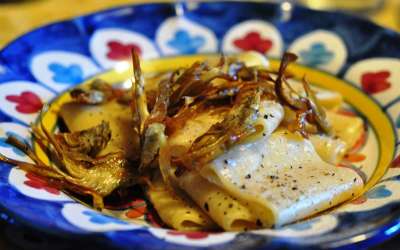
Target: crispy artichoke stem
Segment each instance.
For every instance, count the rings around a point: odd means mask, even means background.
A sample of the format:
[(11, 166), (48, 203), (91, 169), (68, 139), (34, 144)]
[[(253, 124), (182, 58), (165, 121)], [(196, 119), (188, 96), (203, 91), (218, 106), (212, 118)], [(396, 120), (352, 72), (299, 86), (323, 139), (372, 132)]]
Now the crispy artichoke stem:
[(132, 82), (132, 94), (133, 100), (131, 106), (132, 111), (134, 120), (134, 124), (138, 124), (136, 125), (136, 129), (139, 135), (143, 135), (145, 128), (145, 122), (149, 115), (149, 112), (147, 106), (147, 100), (144, 88), (144, 78), (142, 74), (139, 57), (133, 49), (132, 51), (132, 60), (133, 64), (134, 78)]
[(315, 95), (314, 91), (311, 89), (305, 77), (305, 75), (302, 80), (303, 86), (304, 89), (307, 96), (311, 102), (311, 108), (313, 112), (315, 115), (315, 119), (319, 128), (325, 133), (329, 135), (332, 133), (332, 129), (330, 124), (329, 123), (326, 118), (326, 114)]
[(297, 60), (297, 56), (295, 54), (291, 53), (285, 52), (282, 58), (277, 77), (275, 81), (275, 92), (280, 102), (286, 105), (294, 110), (298, 110), (299, 108), (293, 103), (292, 102), (289, 97), (286, 96), (283, 89), (283, 83), (284, 73), (289, 64), (296, 61)]
[(161, 144), (166, 140), (165, 131), (165, 125), (162, 123), (166, 116), (169, 103), (170, 94), (170, 88), (169, 81), (162, 81), (160, 84), (157, 98), (154, 106), (150, 114), (147, 105), (147, 100), (144, 88), (144, 78), (142, 74), (139, 58), (135, 51), (132, 49), (132, 57), (134, 76), (134, 81), (132, 87), (133, 102), (132, 102), (131, 107), (134, 117), (134, 123), (137, 127), (135, 128), (140, 136), (141, 146), (141, 154), (139, 170), (143, 174), (146, 168), (157, 158)]

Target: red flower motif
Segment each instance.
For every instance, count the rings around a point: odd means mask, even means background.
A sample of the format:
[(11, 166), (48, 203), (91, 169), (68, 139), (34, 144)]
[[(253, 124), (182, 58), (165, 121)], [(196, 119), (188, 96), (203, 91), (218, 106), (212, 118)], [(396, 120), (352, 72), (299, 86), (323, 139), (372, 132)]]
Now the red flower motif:
[(247, 51), (253, 50), (264, 54), (270, 50), (273, 44), (273, 42), (269, 39), (263, 39), (259, 33), (254, 31), (252, 31), (248, 33), (242, 38), (237, 39), (233, 41), (234, 45), (242, 50)]
[(400, 155), (399, 155), (391, 162), (390, 167), (393, 168), (399, 168), (400, 166)]
[(172, 235), (182, 235), (189, 239), (194, 239), (194, 240), (207, 238), (210, 233), (206, 232), (186, 232), (172, 231), (168, 231), (167, 234)]
[(360, 137), (351, 148), (349, 151), (349, 153), (353, 154), (361, 150), (361, 149), (365, 144), (367, 140), (367, 132), (365, 126), (362, 133), (360, 136)]
[(43, 106), (43, 104), (40, 98), (34, 93), (30, 91), (25, 91), (18, 95), (10, 95), (6, 96), (6, 100), (10, 102), (17, 103), (16, 110), (21, 113), (26, 114), (30, 114), (38, 112)]
[(352, 203), (350, 204), (359, 205), (364, 203), (368, 200), (367, 199), (364, 195), (362, 196), (361, 196), (356, 199), (350, 202)]
[(51, 185), (44, 179), (39, 176), (29, 172), (29, 173), (26, 174), (26, 178), (27, 176), (28, 180), (24, 181), (24, 184), (33, 188), (38, 189), (42, 189), (48, 192), (49, 193), (56, 195), (60, 195), (60, 191), (56, 188)]
[(352, 163), (364, 161), (366, 157), (364, 154), (354, 153), (350, 154), (347, 154), (344, 158), (344, 160)]
[(118, 41), (109, 41), (107, 44), (109, 50), (107, 54), (107, 57), (112, 60), (118, 60), (116, 61), (122, 60), (126, 60), (130, 58), (133, 49), (139, 56), (142, 52), (139, 46), (135, 44), (132, 43), (128, 44), (124, 44)]
[(142, 216), (146, 213), (147, 213), (147, 206), (144, 200), (140, 199), (136, 199), (138, 200), (135, 200), (130, 203), (132, 207), (131, 208), (130, 210), (125, 213), (125, 214), (128, 218), (132, 218), (132, 219), (141, 217)]
[(386, 90), (390, 88), (391, 84), (388, 80), (389, 76), (391, 75), (389, 71), (385, 71), (371, 72), (367, 72), (362, 75), (361, 78), (362, 89), (367, 93), (370, 94), (375, 94)]

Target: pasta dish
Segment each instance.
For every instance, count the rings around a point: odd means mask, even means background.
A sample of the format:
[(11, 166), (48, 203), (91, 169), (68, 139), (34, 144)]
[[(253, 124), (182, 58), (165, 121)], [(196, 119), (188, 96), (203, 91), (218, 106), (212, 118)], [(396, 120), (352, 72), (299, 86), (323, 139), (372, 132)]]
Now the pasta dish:
[(219, 60), (196, 62), (189, 67), (148, 75), (143, 74), (138, 56), (133, 52), (132, 58), (134, 71), (131, 89), (118, 88), (100, 79), (96, 79), (89, 84), (79, 86), (69, 91), (71, 101), (63, 105), (58, 114), (61, 121), (58, 131), (53, 132), (40, 122), (31, 126), (32, 136), (51, 161), (50, 165), (43, 161), (30, 146), (11, 136), (6, 141), (26, 153), (34, 162), (21, 162), (1, 155), (0, 160), (41, 176), (53, 185), (66, 192), (81, 197), (90, 197), (94, 208), (102, 210), (110, 196), (117, 199), (132, 188), (140, 189), (167, 227), (185, 231), (195, 231), (221, 229), (225, 231), (243, 231), (262, 228), (276, 228), (311, 216), (338, 205), (357, 196), (363, 188), (362, 178), (353, 170), (336, 166), (356, 144), (364, 130), (362, 118), (344, 115), (336, 111), (344, 105), (343, 98), (339, 93), (311, 86), (305, 77), (300, 80), (293, 80), (288, 66), (297, 60), (297, 56), (288, 52), (283, 55), (278, 71), (269, 70), (264, 56), (251, 52), (252, 61), (246, 54), (229, 57), (221, 56)]

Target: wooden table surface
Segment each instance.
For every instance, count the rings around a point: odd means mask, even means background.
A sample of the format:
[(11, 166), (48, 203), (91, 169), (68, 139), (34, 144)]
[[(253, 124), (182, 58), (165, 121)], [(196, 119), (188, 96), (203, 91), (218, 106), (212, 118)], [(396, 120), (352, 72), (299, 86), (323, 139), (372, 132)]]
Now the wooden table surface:
[[(152, 2), (143, 0), (13, 0), (0, 0), (0, 48), (17, 37), (34, 28), (56, 21), (67, 19), (74, 16), (87, 14), (91, 12), (113, 7), (142, 2)], [(375, 11), (369, 12), (369, 18), (383, 26), (400, 31), (400, 0), (386, 0), (381, 8)], [(9, 242), (5, 234), (7, 225), (0, 222), (0, 250), (7, 250), (22, 249)], [(378, 247), (377, 249), (396, 249), (400, 241), (399, 236), (397, 238), (387, 243), (383, 246)]]

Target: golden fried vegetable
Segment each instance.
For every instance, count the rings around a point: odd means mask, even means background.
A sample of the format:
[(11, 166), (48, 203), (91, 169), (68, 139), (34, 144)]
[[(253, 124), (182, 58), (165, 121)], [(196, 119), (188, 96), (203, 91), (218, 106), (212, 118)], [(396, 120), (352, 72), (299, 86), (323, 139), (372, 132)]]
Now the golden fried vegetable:
[(102, 150), (111, 138), (111, 132), (107, 123), (103, 123), (88, 130), (70, 133), (65, 133), (52, 135), (43, 127), (41, 132), (38, 127), (33, 129), (33, 133), (40, 145), (45, 151), (50, 153), (50, 158), (54, 164), (47, 165), (37, 157), (29, 146), (19, 141), (13, 137), (8, 138), (8, 142), (25, 152), (33, 160), (35, 164), (22, 162), (10, 159), (0, 154), (0, 160), (17, 165), (24, 170), (33, 172), (49, 180), (50, 182), (55, 183), (62, 189), (71, 191), (85, 195), (90, 194), (93, 198), (94, 206), (101, 209), (103, 206), (103, 197), (107, 196), (117, 188), (133, 184), (135, 179), (131, 168), (129, 168), (127, 161), (120, 152), (112, 153), (99, 157), (96, 156), (98, 152)]
[(189, 168), (194, 168), (203, 166), (206, 163), (214, 159), (234, 145), (239, 143), (252, 134), (261, 130), (254, 126), (260, 115), (259, 108), (260, 110), (261, 93), (260, 91), (238, 99), (238, 103), (231, 109), (224, 120), (213, 125), (207, 132), (196, 139), (187, 153), (183, 157), (182, 163)]

